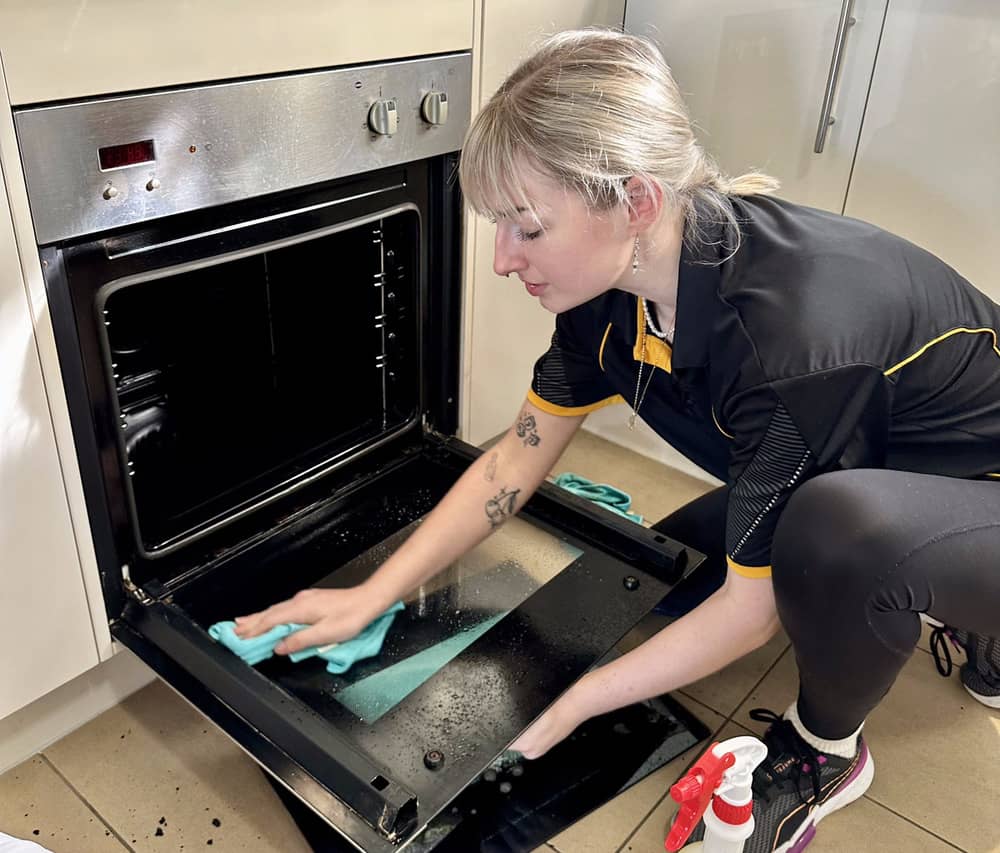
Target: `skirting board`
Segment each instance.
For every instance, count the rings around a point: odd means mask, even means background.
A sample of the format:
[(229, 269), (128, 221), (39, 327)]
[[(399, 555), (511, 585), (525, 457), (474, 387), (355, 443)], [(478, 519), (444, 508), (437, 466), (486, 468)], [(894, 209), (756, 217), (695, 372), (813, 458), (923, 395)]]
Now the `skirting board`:
[(588, 415), (583, 428), (588, 431), (615, 444), (619, 445), (714, 486), (722, 485), (722, 483), (676, 451), (661, 438), (641, 419), (637, 419), (634, 432), (628, 428), (628, 416), (632, 410), (626, 405), (613, 405), (596, 411)]
[(0, 774), (36, 754), (113, 706), (154, 679), (153, 673), (130, 652), (121, 648), (111, 658), (0, 721)]

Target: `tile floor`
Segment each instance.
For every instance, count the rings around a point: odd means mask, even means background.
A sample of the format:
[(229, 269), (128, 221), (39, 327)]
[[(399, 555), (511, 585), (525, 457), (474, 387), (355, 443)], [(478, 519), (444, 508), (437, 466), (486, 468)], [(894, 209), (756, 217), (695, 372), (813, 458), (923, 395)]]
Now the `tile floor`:
[[(151, 685), (0, 778), (0, 832), (32, 840), (57, 853), (106, 853), (198, 850), (308, 853), (308, 847), (251, 761), (162, 684)], [(957, 680), (938, 677), (924, 641), (884, 703), (871, 718), (866, 729), (879, 772), (866, 798), (825, 821), (809, 853), (938, 852), (1000, 853), (1000, 716), (969, 700)], [(698, 752), (695, 748), (553, 840), (535, 853), (655, 853), (660, 850), (674, 808), (666, 790)], [(760, 705), (782, 711), (795, 694), (795, 661), (783, 636), (726, 670), (689, 687), (680, 698), (721, 738), (755, 729), (747, 710)], [(653, 521), (704, 491), (704, 484), (582, 432), (555, 468), (616, 484), (632, 493), (635, 509)], [(655, 631), (658, 622), (650, 617), (638, 633)]]

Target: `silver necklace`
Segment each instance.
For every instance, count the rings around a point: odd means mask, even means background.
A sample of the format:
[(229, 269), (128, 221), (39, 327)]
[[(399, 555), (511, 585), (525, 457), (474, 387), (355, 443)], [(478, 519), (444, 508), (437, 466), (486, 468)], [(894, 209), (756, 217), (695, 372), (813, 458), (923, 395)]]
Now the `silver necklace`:
[(638, 413), (644, 400), (650, 384), (655, 373), (655, 366), (651, 366), (651, 370), (647, 378), (645, 386), (642, 386), (642, 377), (646, 354), (646, 325), (644, 324), (640, 334), (640, 358), (635, 393), (631, 415), (629, 417), (628, 423), (629, 429), (634, 431)]
[[(650, 314), (645, 298), (639, 297), (643, 309), (645, 320), (640, 333), (640, 359), (632, 411), (628, 421), (629, 430), (634, 430), (637, 417), (655, 372), (655, 366), (652, 366), (644, 387), (641, 383), (646, 356), (646, 338), (647, 328), (659, 339), (672, 341), (675, 323), (671, 327), (669, 331), (660, 331)], [(634, 244), (632, 263), (632, 272), (634, 276), (638, 271), (639, 263), (639, 238), (637, 234)]]

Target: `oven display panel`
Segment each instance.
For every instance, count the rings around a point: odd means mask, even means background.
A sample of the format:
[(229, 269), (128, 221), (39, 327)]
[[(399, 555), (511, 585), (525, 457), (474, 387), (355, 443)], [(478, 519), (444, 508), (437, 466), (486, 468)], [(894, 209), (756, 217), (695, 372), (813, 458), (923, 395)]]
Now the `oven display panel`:
[(99, 153), (100, 170), (107, 171), (151, 162), (155, 160), (153, 139), (100, 148)]

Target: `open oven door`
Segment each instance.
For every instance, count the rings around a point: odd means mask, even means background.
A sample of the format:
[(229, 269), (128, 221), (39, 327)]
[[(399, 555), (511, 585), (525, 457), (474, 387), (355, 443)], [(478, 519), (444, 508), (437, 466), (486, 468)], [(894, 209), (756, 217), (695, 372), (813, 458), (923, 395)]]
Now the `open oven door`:
[(666, 539), (548, 485), (490, 539), (411, 596), (393, 624), (380, 655), (340, 675), (330, 675), (318, 658), (296, 663), (274, 657), (252, 668), (210, 638), (209, 625), (266, 606), (308, 585), (326, 587), (354, 584), (378, 567), (459, 475), (477, 452), (465, 444), (429, 437), (423, 446), (375, 465), (341, 492), (286, 519), (264, 539), (162, 589), (150, 584), (130, 597), (112, 633), (235, 740), (283, 784), (361, 850), (378, 853), (405, 848), (490, 765), (556, 698), (618, 643), (701, 558)]

